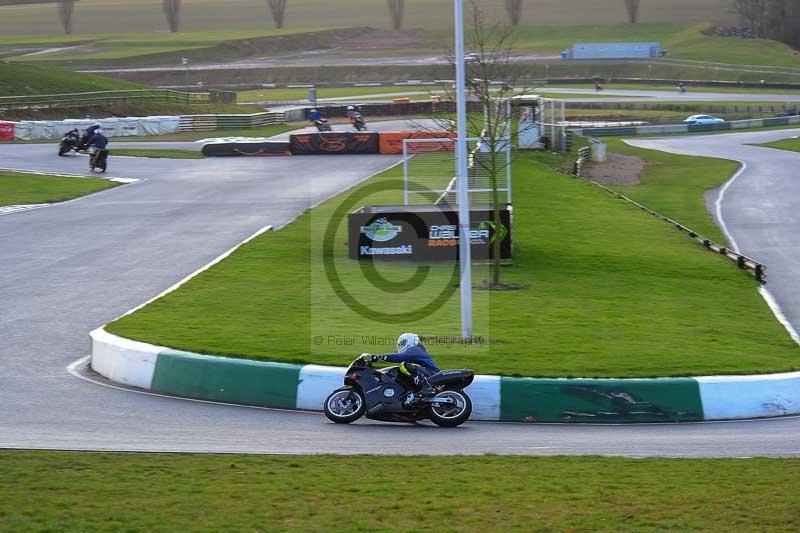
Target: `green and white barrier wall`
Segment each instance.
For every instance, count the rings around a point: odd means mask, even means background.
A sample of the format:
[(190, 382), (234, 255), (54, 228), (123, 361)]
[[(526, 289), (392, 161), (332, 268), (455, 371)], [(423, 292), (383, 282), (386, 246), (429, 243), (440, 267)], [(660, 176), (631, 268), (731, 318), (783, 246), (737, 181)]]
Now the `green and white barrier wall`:
[[(646, 379), (550, 379), (479, 376), (467, 390), (473, 401), (473, 420), (521, 422), (579, 422), (602, 423), (680, 422), (781, 416), (800, 413), (800, 372), (773, 375)], [(321, 410), (324, 399), (333, 390), (342, 385), (345, 369), (341, 367), (276, 363), (212, 356), (183, 352), (117, 337), (101, 328), (91, 333), (91, 369), (112, 381), (156, 393), (221, 402), (288, 409)]]
[(684, 124), (670, 125), (636, 126), (596, 128), (577, 128), (572, 130), (575, 134), (592, 137), (613, 136), (617, 137), (644, 136), (713, 132), (717, 132), (740, 129), (785, 126), (800, 125), (800, 116), (787, 116), (770, 118), (752, 119), (726, 122), (715, 124), (702, 124), (692, 125)]

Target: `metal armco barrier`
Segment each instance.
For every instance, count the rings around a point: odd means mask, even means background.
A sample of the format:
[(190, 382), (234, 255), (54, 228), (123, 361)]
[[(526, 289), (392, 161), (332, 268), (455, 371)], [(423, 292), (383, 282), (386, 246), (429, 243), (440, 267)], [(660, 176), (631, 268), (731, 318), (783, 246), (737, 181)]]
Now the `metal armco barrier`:
[(189, 115), (180, 117), (180, 122), (179, 131), (183, 132), (198, 131), (210, 131), (230, 129), (247, 129), (259, 127), (272, 124), (281, 124), (285, 122), (284, 113), (279, 113), (263, 112), (265, 113), (245, 114), (229, 114)]
[(145, 89), (143, 90), (103, 91), (42, 95), (0, 97), (0, 109), (52, 108), (61, 107), (73, 107), (106, 105), (123, 102), (142, 102), (188, 104), (208, 104), (214, 101), (210, 92), (186, 92), (164, 89), (151, 90)]
[(726, 247), (720, 245), (672, 219), (660, 214), (637, 202), (601, 184), (591, 180), (586, 180), (594, 185), (604, 190), (613, 196), (639, 208), (647, 213), (672, 225), (682, 232), (686, 233), (689, 237), (713, 252), (723, 255), (735, 263), (740, 269), (750, 271), (759, 283), (766, 283), (767, 277), (766, 272), (767, 268), (766, 265)]
[(780, 126), (800, 125), (800, 115), (790, 116), (732, 121), (716, 124), (695, 125), (679, 124), (656, 126), (642, 126), (595, 128), (577, 128), (570, 130), (579, 135), (599, 137), (606, 136), (646, 136), (669, 134), (680, 134), (700, 132), (714, 132), (741, 129)]

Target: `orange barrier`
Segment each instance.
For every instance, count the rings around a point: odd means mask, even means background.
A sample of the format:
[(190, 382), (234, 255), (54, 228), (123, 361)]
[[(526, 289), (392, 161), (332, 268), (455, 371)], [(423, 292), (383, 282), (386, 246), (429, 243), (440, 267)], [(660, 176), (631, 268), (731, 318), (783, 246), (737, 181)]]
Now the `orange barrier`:
[(411, 98), (407, 97), (403, 97), (405, 98), (399, 98), (391, 100), (393, 104), (407, 104), (411, 103)]
[[(447, 131), (435, 131), (431, 132), (384, 132), (380, 133), (379, 150), (381, 154), (403, 154), (403, 141), (406, 139), (425, 139), (448, 138), (455, 138), (457, 134)], [(455, 148), (455, 143), (451, 142), (443, 142), (441, 143), (430, 143), (414, 145), (414, 153), (426, 152), (453, 151)]]

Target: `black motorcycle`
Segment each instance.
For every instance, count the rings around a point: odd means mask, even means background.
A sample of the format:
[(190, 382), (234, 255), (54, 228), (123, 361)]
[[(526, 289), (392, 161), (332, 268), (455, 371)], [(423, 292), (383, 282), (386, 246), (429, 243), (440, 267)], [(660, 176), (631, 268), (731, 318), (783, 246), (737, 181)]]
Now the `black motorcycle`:
[(89, 164), (90, 172), (94, 172), (96, 168), (105, 174), (107, 167), (107, 161), (109, 153), (108, 149), (102, 148), (97, 148), (94, 146), (88, 148), (89, 154)]
[(442, 427), (456, 427), (467, 421), (472, 411), (472, 401), (463, 390), (474, 381), (474, 372), (470, 370), (450, 370), (434, 373), (423, 371), (435, 393), (421, 396), (412, 378), (403, 374), (397, 366), (377, 370), (369, 360), (359, 356), (347, 369), (344, 381), (345, 386), (333, 391), (324, 402), (324, 411), (328, 419), (336, 423), (349, 424), (364, 416), (370, 419), (389, 422), (403, 422), (412, 423), (427, 419)]
[(70, 151), (77, 150), (79, 142), (79, 137), (74, 134), (67, 133), (61, 140), (59, 147), (58, 156), (64, 156), (70, 152)]

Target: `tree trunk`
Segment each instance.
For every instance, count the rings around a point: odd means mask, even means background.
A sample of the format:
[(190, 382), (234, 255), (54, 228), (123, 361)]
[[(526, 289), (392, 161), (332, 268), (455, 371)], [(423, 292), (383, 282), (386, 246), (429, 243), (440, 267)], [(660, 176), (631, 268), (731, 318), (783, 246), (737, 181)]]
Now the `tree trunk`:
[(513, 26), (519, 26), (522, 16), (524, 0), (506, 0), (505, 4), (510, 23)]
[(279, 29), (284, 27), (286, 8), (287, 4), (287, 0), (268, 0), (269, 7), (271, 14), (275, 27)]
[(400, 30), (403, 25), (403, 21), (405, 10), (405, 0), (388, 0), (388, 4), (393, 30)]
[(75, 0), (59, 0), (59, 17), (65, 34), (70, 35), (73, 31), (73, 15)]
[(639, 14), (640, 0), (625, 0), (626, 9), (629, 23), (634, 24), (638, 23), (639, 18)]
[(180, 28), (180, 18), (181, 0), (162, 0), (162, 6), (169, 26), (170, 32), (178, 32)]

